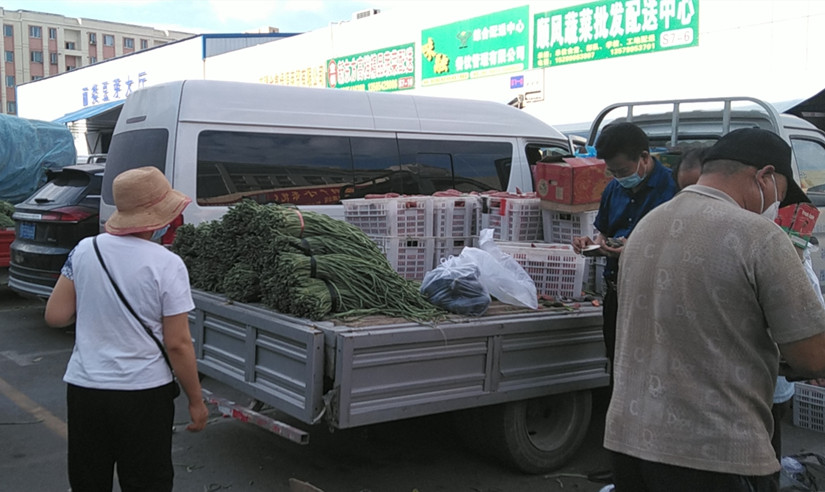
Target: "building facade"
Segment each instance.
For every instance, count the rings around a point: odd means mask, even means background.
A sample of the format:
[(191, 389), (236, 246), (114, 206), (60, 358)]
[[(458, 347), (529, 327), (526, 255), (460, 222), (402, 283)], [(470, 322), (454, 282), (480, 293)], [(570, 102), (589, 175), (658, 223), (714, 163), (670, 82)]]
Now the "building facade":
[(81, 18), (71, 18), (60, 15), (23, 10), (7, 10), (0, 7), (0, 20), (3, 30), (3, 62), (0, 67), (0, 113), (18, 114), (16, 91), (17, 85), (73, 70), (120, 56), (151, 48), (193, 36), (191, 33), (161, 30), (149, 27)]

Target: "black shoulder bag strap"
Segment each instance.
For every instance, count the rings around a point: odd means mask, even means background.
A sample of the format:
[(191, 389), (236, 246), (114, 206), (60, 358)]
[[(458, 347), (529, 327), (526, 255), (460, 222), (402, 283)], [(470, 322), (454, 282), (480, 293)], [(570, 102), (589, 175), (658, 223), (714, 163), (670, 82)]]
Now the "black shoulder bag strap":
[(177, 383), (177, 379), (164, 346), (156, 336), (152, 332), (150, 328), (143, 323), (125, 297), (110, 273), (101, 255), (97, 242), (97, 237), (93, 237), (93, 245), (98, 258), (103, 268), (114, 288), (121, 301), (133, 316), (141, 325), (147, 333), (153, 340), (156, 344), (161, 352), (173, 376), (173, 378)]

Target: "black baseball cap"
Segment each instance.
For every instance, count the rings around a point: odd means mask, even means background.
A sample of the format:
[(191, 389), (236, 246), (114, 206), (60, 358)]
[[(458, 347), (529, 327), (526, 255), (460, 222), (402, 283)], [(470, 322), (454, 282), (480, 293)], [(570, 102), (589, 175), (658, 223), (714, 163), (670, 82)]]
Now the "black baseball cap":
[(773, 165), (777, 173), (783, 175), (787, 181), (787, 194), (779, 206), (801, 203), (810, 203), (810, 200), (795, 181), (791, 163), (792, 148), (780, 137), (774, 132), (758, 128), (744, 128), (732, 131), (720, 138), (706, 153), (703, 163), (715, 160), (733, 160), (760, 169), (768, 165)]

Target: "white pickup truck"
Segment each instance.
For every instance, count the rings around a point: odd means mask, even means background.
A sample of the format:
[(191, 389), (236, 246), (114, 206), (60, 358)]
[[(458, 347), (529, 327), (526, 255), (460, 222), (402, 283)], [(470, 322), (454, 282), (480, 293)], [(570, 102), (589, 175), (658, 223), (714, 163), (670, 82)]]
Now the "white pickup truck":
[[(588, 145), (593, 145), (602, 127), (611, 122), (630, 121), (640, 126), (649, 136), (652, 149), (660, 153), (665, 161), (670, 157), (677, 158), (680, 151), (690, 145), (710, 145), (723, 135), (738, 128), (757, 127), (773, 131), (790, 144), (793, 152), (793, 166), (795, 178), (814, 204), (823, 212), (825, 205), (825, 132), (808, 122), (794, 115), (780, 113), (775, 106), (759, 99), (747, 97), (720, 97), (711, 98), (626, 102), (613, 104), (603, 109), (592, 122), (587, 141)], [(819, 277), (821, 287), (825, 280), (825, 213), (821, 213), (814, 232), (821, 249), (812, 253), (813, 266)]]

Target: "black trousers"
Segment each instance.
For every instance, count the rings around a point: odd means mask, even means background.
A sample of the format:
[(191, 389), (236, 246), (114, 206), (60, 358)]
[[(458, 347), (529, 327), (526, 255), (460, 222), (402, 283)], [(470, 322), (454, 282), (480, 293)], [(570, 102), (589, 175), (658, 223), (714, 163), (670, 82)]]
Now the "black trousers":
[(611, 389), (613, 382), (613, 367), (616, 337), (616, 331), (618, 304), (618, 298), (616, 290), (608, 286), (603, 299), (603, 333), (606, 350), (606, 355), (610, 362), (610, 383)]
[(111, 492), (113, 484), (113, 473), (116, 466), (120, 486), (123, 492), (167, 492), (172, 490), (174, 473), (171, 459), (172, 429), (174, 413), (173, 384), (145, 390), (130, 391), (88, 389), (69, 384), (67, 390), (68, 426), (68, 459), (69, 479), (72, 492)]
[(657, 463), (643, 460), (618, 453), (611, 453), (612, 457), (615, 492), (778, 492), (778, 485), (772, 475), (762, 476), (747, 476), (705, 471)]

